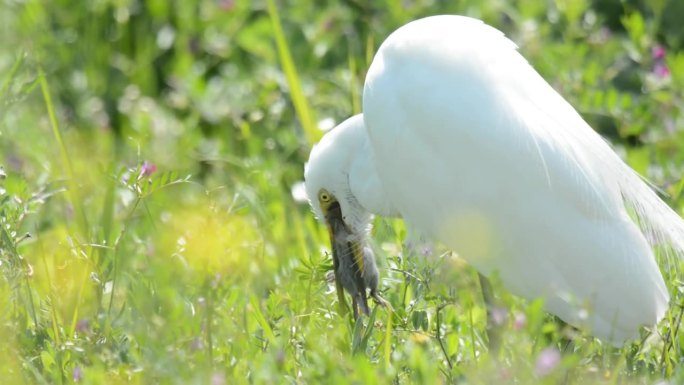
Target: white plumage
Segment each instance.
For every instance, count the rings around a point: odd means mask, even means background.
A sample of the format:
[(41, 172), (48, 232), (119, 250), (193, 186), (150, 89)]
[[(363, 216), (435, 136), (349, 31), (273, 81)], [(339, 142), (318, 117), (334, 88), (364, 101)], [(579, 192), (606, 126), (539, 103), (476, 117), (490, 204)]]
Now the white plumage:
[[(518, 53), (515, 45), (500, 32), (476, 19), (458, 16), (434, 16), (409, 23), (391, 34), (379, 49), (368, 71), (363, 96), (363, 116), (353, 117), (331, 131), (313, 149), (304, 174), (309, 197), (314, 197), (324, 187), (339, 199), (346, 224), (355, 232), (367, 231), (370, 214), (399, 215), (422, 234), (445, 243), (485, 275), (496, 273), (511, 292), (527, 298), (544, 297), (546, 309), (572, 325), (588, 328), (592, 334), (618, 345), (637, 336), (640, 325), (652, 326), (664, 316), (670, 298), (648, 241), (670, 243), (676, 255), (684, 252), (684, 222), (628, 167), (576, 112)], [(313, 209), (321, 217), (319, 204), (312, 198)]]

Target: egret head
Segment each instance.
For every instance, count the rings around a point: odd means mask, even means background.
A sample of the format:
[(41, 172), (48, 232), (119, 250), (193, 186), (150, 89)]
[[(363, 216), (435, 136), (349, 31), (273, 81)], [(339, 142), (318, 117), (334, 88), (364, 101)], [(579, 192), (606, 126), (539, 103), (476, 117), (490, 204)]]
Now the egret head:
[(359, 202), (358, 198), (354, 195), (350, 181), (354, 176), (354, 170), (360, 159), (363, 159), (367, 140), (362, 115), (357, 115), (348, 119), (330, 131), (313, 147), (308, 161), (305, 166), (305, 179), (306, 191), (312, 208), (318, 219), (330, 226), (329, 214), (332, 208), (339, 207), (341, 218), (352, 234), (362, 235), (367, 232), (371, 215)]
[(340, 258), (352, 258), (356, 261), (363, 261), (362, 246), (369, 227), (371, 215), (359, 202), (353, 191), (351, 180), (363, 179), (356, 170), (368, 166), (363, 151), (367, 149), (367, 139), (362, 116), (358, 115), (348, 119), (329, 132), (313, 147), (308, 161), (305, 166), (305, 183), (307, 195), (312, 208), (318, 219), (327, 225), (330, 237), (337, 293), (340, 306), (346, 309), (341, 276), (350, 271), (340, 271)]

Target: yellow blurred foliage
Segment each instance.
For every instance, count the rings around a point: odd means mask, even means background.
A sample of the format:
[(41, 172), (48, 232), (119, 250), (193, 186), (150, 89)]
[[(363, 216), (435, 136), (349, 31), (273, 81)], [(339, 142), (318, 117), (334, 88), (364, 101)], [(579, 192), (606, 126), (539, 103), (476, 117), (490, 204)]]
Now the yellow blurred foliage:
[(91, 275), (94, 270), (93, 262), (88, 255), (93, 253), (90, 247), (76, 244), (71, 237), (64, 226), (58, 226), (45, 232), (37, 233), (37, 240), (20, 251), (30, 265), (29, 272), (29, 283), (32, 289), (36, 291), (40, 300), (46, 300), (50, 303), (52, 308), (56, 310), (62, 324), (68, 324), (77, 311), (81, 314), (94, 314), (97, 306), (96, 291), (100, 287)]
[(11, 328), (10, 323), (11, 291), (11, 287), (3, 281), (0, 284), (0, 321), (0, 348), (0, 377), (3, 384), (26, 384), (23, 374), (21, 363), (19, 359), (20, 355), (16, 345), (16, 332)]
[(263, 242), (257, 231), (257, 224), (248, 216), (221, 211), (208, 205), (196, 205), (181, 208), (171, 213), (161, 234), (159, 245), (164, 257), (171, 257), (181, 261), (187, 267), (194, 271), (209, 274), (219, 274), (223, 276), (229, 276), (239, 279), (247, 279), (261, 271), (263, 256)]

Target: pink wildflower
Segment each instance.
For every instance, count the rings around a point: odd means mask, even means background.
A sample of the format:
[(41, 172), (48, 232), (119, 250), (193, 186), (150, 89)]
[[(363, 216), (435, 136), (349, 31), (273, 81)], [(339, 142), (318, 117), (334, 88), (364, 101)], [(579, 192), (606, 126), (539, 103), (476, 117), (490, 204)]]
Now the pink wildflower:
[(493, 324), (499, 326), (503, 325), (506, 321), (508, 317), (508, 314), (507, 309), (500, 307), (493, 307), (491, 310), (491, 320)]
[(78, 382), (82, 381), (83, 377), (83, 373), (82, 369), (79, 366), (75, 366), (72, 372), (72, 377), (74, 382)]
[(219, 0), (218, 3), (218, 4), (222, 10), (226, 11), (230, 11), (234, 9), (235, 5), (235, 1), (233, 0)]
[(662, 62), (659, 62), (654, 65), (653, 72), (657, 77), (663, 78), (667, 77), (670, 75), (670, 71), (666, 64)]
[(535, 367), (535, 372), (539, 377), (545, 376), (551, 373), (559, 364), (561, 360), (561, 355), (559, 351), (554, 347), (549, 347), (543, 350), (542, 350), (537, 359)]
[(140, 178), (147, 177), (156, 172), (157, 168), (155, 164), (144, 161), (140, 169)]
[(516, 330), (520, 330), (524, 328), (526, 323), (526, 318), (525, 314), (521, 313), (516, 313), (514, 317), (513, 325), (513, 329)]

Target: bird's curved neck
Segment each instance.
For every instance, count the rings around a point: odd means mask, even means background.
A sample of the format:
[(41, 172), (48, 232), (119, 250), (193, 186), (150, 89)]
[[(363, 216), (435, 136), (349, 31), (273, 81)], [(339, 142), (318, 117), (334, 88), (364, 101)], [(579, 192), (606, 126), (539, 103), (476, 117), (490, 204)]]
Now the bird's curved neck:
[(349, 184), (350, 190), (362, 208), (370, 214), (395, 217), (399, 215), (392, 202), (389, 200), (382, 182), (377, 170), (374, 153), (367, 135), (363, 135), (358, 151), (350, 166), (349, 175)]

